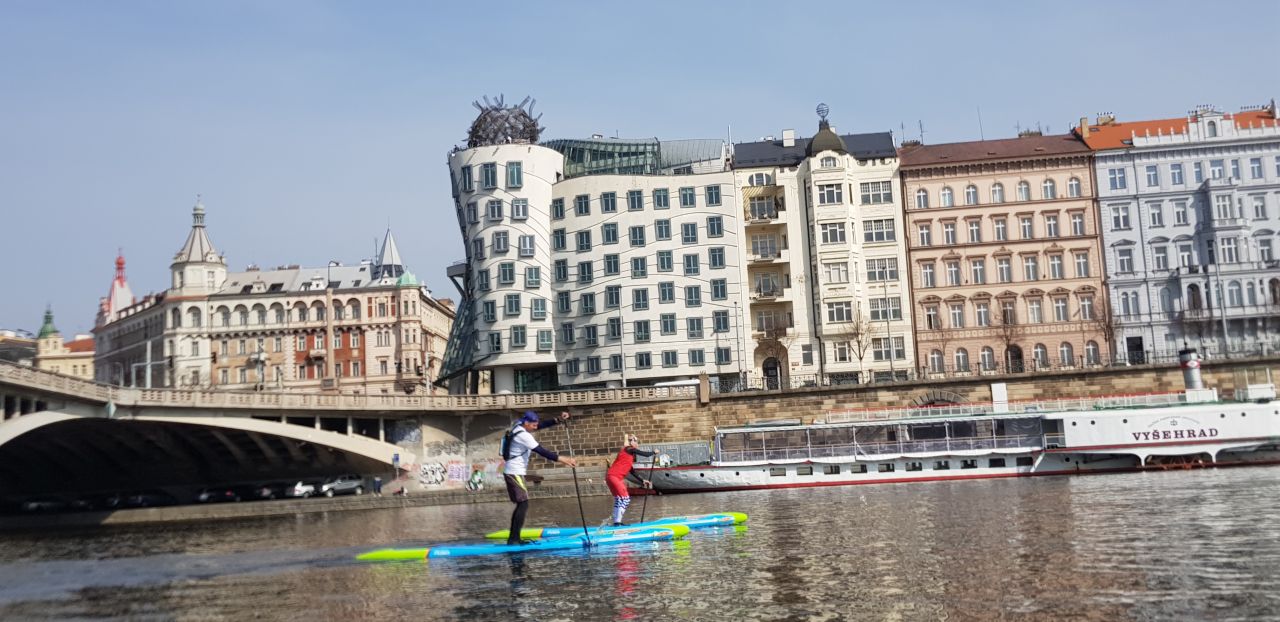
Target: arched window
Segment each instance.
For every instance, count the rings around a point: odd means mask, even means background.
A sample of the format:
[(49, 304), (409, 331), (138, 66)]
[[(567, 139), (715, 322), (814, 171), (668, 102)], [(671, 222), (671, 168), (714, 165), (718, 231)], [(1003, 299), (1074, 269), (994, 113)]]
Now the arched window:
[(238, 310), (238, 323), (240, 326), (244, 326), (248, 325), (249, 315), (248, 310), (242, 308)]
[(1246, 293), (1246, 304), (1249, 306), (1255, 306), (1258, 304), (1257, 299), (1257, 295), (1255, 285), (1253, 281), (1249, 281), (1247, 284)]
[(283, 324), (285, 321), (285, 315), (283, 307), (276, 306), (273, 307), (274, 313), (274, 319), (275, 323), (279, 324)]
[(345, 308), (340, 302), (336, 302), (334, 308), (334, 317), (335, 321), (340, 321), (345, 319)]
[(1091, 340), (1086, 343), (1085, 350), (1086, 362), (1090, 365), (1096, 365), (1100, 364), (1100, 350), (1098, 344), (1094, 341)]
[(773, 185), (772, 176), (766, 173), (757, 173), (750, 176), (748, 179), (750, 186), (762, 186)]
[(1242, 289), (1240, 283), (1237, 281), (1231, 281), (1227, 288), (1228, 298), (1227, 302), (1228, 306), (1238, 307), (1243, 305)]
[(1061, 342), (1058, 352), (1060, 363), (1065, 366), (1070, 366), (1074, 365), (1074, 357), (1073, 346), (1068, 342)]
[(267, 322), (267, 312), (265, 308), (261, 306), (255, 306), (254, 310), (256, 318), (256, 323), (260, 325), (265, 325)]
[(1217, 125), (1215, 121), (1209, 121), (1207, 124), (1207, 133), (1208, 137), (1218, 137), (1218, 130)]
[(1268, 281), (1268, 288), (1270, 303), (1272, 305), (1280, 305), (1280, 278), (1273, 278)]
[(171, 310), (170, 324), (171, 328), (177, 328), (181, 327), (181, 310), (177, 308)]
[(1004, 186), (1000, 183), (994, 183), (991, 188), (991, 203), (1001, 203), (1005, 202)]
[(940, 373), (944, 370), (944, 362), (943, 353), (939, 350), (934, 349), (929, 353), (929, 367), (931, 372)]
[(1160, 307), (1158, 310), (1166, 313), (1174, 311), (1171, 290), (1167, 287), (1162, 287), (1159, 292)]
[(828, 156), (821, 159), (820, 165), (822, 169), (837, 168), (837, 159), (834, 157)]
[(304, 306), (298, 306), (297, 309), (297, 320), (300, 322), (304, 322), (308, 321), (309, 317), (308, 309)]
[(978, 192), (977, 187), (971, 184), (965, 188), (964, 197), (965, 205), (976, 205), (978, 202)]
[(1030, 192), (1030, 186), (1028, 182), (1022, 180), (1017, 186), (1017, 201), (1028, 201), (1031, 199)]
[(962, 348), (958, 348), (954, 354), (955, 371), (964, 372), (970, 371), (969, 356), (966, 349)]
[(316, 321), (326, 321), (326, 308), (318, 303), (317, 302), (314, 308)]
[(1081, 182), (1079, 178), (1073, 177), (1068, 181), (1068, 196), (1072, 198), (1076, 198), (1081, 196)]
[(920, 189), (915, 193), (916, 207), (918, 209), (925, 209), (929, 207), (928, 192), (924, 189)]
[(949, 187), (945, 187), (941, 190), (940, 197), (940, 207), (950, 207), (954, 205), (953, 192)]
[(980, 354), (980, 363), (983, 371), (991, 371), (995, 369), (995, 361), (994, 352), (991, 347), (983, 347)]
[(360, 319), (360, 307), (358, 301), (350, 301), (350, 318), (356, 320)]
[(1042, 194), (1044, 200), (1057, 199), (1056, 192), (1056, 183), (1051, 179), (1046, 179), (1042, 184)]
[(230, 311), (224, 307), (221, 308), (219, 313), (220, 317), (220, 322), (221, 326), (226, 327), (230, 327), (231, 316)]
[(1203, 302), (1199, 285), (1195, 284), (1190, 284), (1187, 288), (1187, 310), (1201, 310), (1203, 307)]
[(200, 327), (202, 324), (202, 315), (200, 309), (193, 307), (188, 309), (187, 315), (189, 327)]
[(1033, 349), (1033, 354), (1034, 360), (1038, 368), (1048, 368), (1050, 364), (1049, 361), (1049, 356), (1046, 345), (1037, 343)]

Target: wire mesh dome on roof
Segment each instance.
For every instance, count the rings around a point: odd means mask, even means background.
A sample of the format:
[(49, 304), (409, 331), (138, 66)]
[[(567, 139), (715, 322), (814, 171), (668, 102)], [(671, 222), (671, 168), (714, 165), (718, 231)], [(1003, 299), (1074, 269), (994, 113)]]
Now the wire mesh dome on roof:
[(468, 135), (468, 148), (511, 143), (536, 143), (543, 129), (539, 124), (541, 115), (534, 116), (533, 109), (536, 101), (527, 96), (518, 106), (505, 107), (504, 98), (500, 95), (492, 103), (486, 95), (482, 103), (478, 101), (472, 104), (481, 112), (471, 125)]

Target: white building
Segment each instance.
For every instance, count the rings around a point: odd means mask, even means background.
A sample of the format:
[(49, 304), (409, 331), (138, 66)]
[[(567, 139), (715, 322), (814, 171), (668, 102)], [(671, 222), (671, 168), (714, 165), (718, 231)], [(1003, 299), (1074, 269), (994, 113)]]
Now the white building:
[(466, 244), (466, 261), (449, 270), (463, 297), (444, 364), (443, 378), (489, 369), (495, 392), (528, 392), (566, 387), (621, 386), (690, 379), (704, 372), (714, 377), (738, 377), (744, 341), (742, 327), (745, 269), (740, 203), (724, 142), (593, 139), (537, 142), (541, 129), (522, 106), (507, 108), (500, 103), (483, 109), (472, 129), (468, 147), (449, 154), (458, 223)]
[(761, 374), (763, 386), (803, 386), (810, 383), (855, 382), (906, 376), (915, 365), (896, 150), (889, 132), (839, 136), (823, 118), (813, 139), (796, 138), (794, 130), (783, 130), (782, 139), (735, 144), (735, 175), (745, 217), (744, 240), (748, 246), (749, 315), (752, 327), (750, 352), (753, 374)]

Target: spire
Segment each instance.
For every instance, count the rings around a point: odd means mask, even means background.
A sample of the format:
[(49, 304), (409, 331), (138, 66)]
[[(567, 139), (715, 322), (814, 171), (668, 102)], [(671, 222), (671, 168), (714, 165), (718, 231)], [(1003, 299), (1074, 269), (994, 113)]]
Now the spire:
[(182, 248), (175, 255), (173, 263), (225, 263), (218, 254), (207, 234), (204, 221), (205, 217), (205, 210), (198, 194), (197, 200), (192, 212), (192, 227), (188, 237)]
[(42, 339), (60, 333), (54, 325), (54, 318), (51, 307), (47, 306), (44, 315), (43, 324), (38, 333), (38, 339)]
[(377, 261), (378, 278), (399, 278), (404, 272), (404, 268), (402, 260), (390, 228), (388, 228)]
[(121, 249), (115, 260), (115, 274), (107, 297), (102, 298), (99, 313), (100, 324), (108, 323), (117, 319), (121, 310), (135, 303), (135, 299), (125, 278), (125, 259)]

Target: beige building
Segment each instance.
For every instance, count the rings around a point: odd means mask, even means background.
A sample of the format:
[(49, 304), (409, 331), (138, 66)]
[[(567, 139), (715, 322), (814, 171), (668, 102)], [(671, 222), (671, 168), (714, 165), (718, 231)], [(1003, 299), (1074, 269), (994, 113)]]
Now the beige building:
[(1032, 132), (1017, 138), (926, 146), (912, 143), (901, 148), (901, 168), (919, 364), (924, 375), (1011, 371), (1097, 364), (1109, 357), (1108, 319), (1089, 149), (1073, 135), (1045, 136)]
[(78, 334), (72, 341), (65, 341), (53, 322), (53, 314), (51, 309), (46, 309), (43, 324), (37, 336), (35, 363), (35, 367), (39, 369), (90, 380), (94, 379), (94, 340), (92, 335)]
[(388, 230), (378, 258), (350, 266), (335, 262), (323, 267), (284, 266), (267, 271), (252, 265), (243, 272), (228, 272), (225, 258), (216, 251), (204, 226), (204, 207), (197, 203), (189, 236), (172, 261), (170, 288), (135, 302), (124, 279), (123, 258), (117, 259), (117, 273), (110, 295), (103, 299), (95, 332), (97, 341), (96, 378), (101, 381), (129, 386), (328, 391), (351, 393), (444, 393), (434, 385), (454, 314), (451, 301), (435, 299), (404, 266), (393, 237)]

